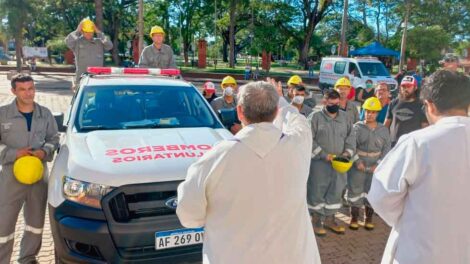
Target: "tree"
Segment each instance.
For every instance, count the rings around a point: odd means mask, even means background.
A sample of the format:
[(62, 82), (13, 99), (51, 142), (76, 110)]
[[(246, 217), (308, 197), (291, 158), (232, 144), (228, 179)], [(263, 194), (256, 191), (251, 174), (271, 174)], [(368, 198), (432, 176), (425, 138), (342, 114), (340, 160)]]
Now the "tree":
[(101, 30), (103, 29), (103, 0), (95, 0), (95, 5), (96, 21), (95, 21), (98, 28)]
[(441, 49), (448, 47), (451, 41), (451, 37), (442, 27), (438, 26), (425, 27), (419, 26), (420, 27), (415, 27), (409, 30), (408, 35), (408, 49), (410, 57), (418, 59), (424, 59), (430, 63), (437, 63), (440, 58), (441, 60)]
[(12, 1), (4, 0), (0, 0), (0, 9), (1, 15), (7, 17), (7, 29), (8, 35), (13, 36), (15, 40), (16, 59), (17, 65), (17, 70), (20, 71), (22, 67), (22, 51), (24, 39), (24, 34), (26, 26), (31, 20), (31, 16), (34, 12), (33, 8), (35, 0), (18, 0)]

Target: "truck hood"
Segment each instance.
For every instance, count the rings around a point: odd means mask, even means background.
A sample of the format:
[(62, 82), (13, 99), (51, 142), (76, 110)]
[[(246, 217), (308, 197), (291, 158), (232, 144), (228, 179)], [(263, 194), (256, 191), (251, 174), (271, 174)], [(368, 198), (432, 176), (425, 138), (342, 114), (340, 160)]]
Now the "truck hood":
[(116, 187), (128, 184), (181, 180), (185, 179), (188, 167), (221, 140), (231, 138), (231, 134), (226, 129), (197, 128), (174, 128), (170, 129), (143, 129), (127, 130), (95, 131), (87, 133), (71, 133), (66, 140), (69, 152), (67, 176), (79, 180)]

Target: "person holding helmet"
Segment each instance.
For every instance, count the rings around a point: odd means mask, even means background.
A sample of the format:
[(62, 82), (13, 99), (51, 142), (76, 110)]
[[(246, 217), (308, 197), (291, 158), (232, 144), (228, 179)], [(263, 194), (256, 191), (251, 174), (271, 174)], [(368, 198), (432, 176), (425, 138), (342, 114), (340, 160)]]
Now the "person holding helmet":
[(173, 68), (177, 68), (175, 61), (174, 54), (172, 48), (168, 45), (164, 44), (165, 34), (164, 30), (159, 26), (153, 26), (149, 34), (153, 42), (152, 44), (144, 48), (142, 51), (139, 62), (139, 67), (144, 68), (157, 68), (164, 69)]
[(307, 186), (307, 200), (312, 217), (312, 222), (315, 234), (322, 236), (326, 234), (325, 226), (332, 230), (333, 232), (341, 234), (345, 232), (345, 228), (338, 223), (335, 218), (335, 214), (342, 206), (342, 193), (345, 187), (347, 179), (345, 173), (341, 173), (333, 168), (332, 162), (335, 157), (350, 160), (355, 151), (355, 138), (352, 132), (352, 124), (349, 120), (345, 112), (339, 110), (340, 94), (335, 90), (328, 90), (324, 92), (323, 103), (323, 107), (321, 111), (315, 112), (308, 117), (312, 133), (313, 140), (309, 178)]
[[(236, 96), (238, 89), (236, 81), (232, 76), (227, 76), (222, 79), (221, 87), (223, 91), (223, 95), (215, 99), (210, 103), (215, 112), (220, 115), (222, 111), (231, 110), (235, 111), (237, 103), (237, 99)], [(241, 123), (237, 120), (234, 124), (230, 124), (230, 127), (226, 127), (234, 134), (235, 134), (242, 128)]]
[(19, 74), (11, 79), (11, 91), (16, 97), (12, 103), (0, 107), (0, 216), (0, 264), (6, 264), (10, 263), (14, 242), (16, 222), (21, 209), (23, 207), (25, 226), (18, 263), (36, 263), (36, 256), (40, 251), (47, 199), (47, 184), (45, 180), (48, 171), (46, 162), (52, 161), (54, 153), (59, 146), (59, 136), (56, 122), (49, 109), (34, 102), (35, 90), (33, 79), (29, 75)]
[[(68, 48), (69, 48), (73, 51), (75, 58), (75, 64), (76, 68), (75, 77), (73, 84), (73, 89), (78, 84), (82, 74), (86, 72), (89, 66), (104, 66), (104, 52), (112, 49), (113, 45), (109, 38), (104, 35), (89, 18), (84, 18), (79, 24), (76, 30), (72, 32), (65, 38), (65, 42)], [(95, 32), (97, 37), (94, 37)]]
[(422, 108), (423, 106), (418, 97), (418, 85), (416, 79), (412, 76), (405, 76), (400, 85), (399, 97), (395, 99), (390, 103), (384, 125), (390, 129), (392, 143), (392, 147), (395, 146), (401, 136), (416, 130), (426, 127), (428, 124), (427, 120)]
[(358, 121), (359, 121), (359, 113), (357, 107), (348, 99), (348, 95), (350, 94), (352, 87), (349, 79), (344, 77), (341, 77), (335, 84), (335, 90), (337, 90), (340, 95), (340, 109), (346, 112), (348, 118), (351, 123), (354, 124)]
[(351, 214), (350, 229), (355, 230), (359, 228), (358, 222), (360, 207), (365, 206), (365, 227), (368, 231), (374, 229), (374, 225), (372, 222), (373, 210), (366, 198), (368, 192), (370, 188), (373, 174), (377, 166), (389, 151), (391, 147), (390, 133), (386, 127), (377, 121), (378, 114), (382, 109), (381, 103), (378, 98), (374, 97), (367, 98), (362, 106), (365, 113), (365, 120), (357, 122), (353, 127), (353, 132), (356, 137), (356, 154), (352, 160), (355, 160), (354, 165), (348, 173), (348, 201), (351, 206), (350, 210)]
[(215, 86), (213, 82), (205, 82), (203, 86), (203, 93), (202, 93), (205, 99), (210, 103), (217, 97), (216, 94), (216, 90)]

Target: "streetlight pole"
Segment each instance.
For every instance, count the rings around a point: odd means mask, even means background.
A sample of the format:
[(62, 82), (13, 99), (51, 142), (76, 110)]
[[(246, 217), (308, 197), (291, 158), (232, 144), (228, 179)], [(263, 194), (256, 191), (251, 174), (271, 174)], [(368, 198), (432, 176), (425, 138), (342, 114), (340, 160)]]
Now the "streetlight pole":
[(139, 0), (138, 5), (139, 3), (138, 12), (138, 39), (139, 57), (144, 47), (144, 37), (143, 39), (144, 34), (144, 30), (143, 11), (144, 7), (143, 0)]
[(397, 70), (401, 71), (402, 70), (405, 63), (406, 51), (407, 30), (408, 20), (409, 18), (410, 6), (408, 1), (405, 2), (406, 6), (404, 26), (402, 37), (401, 46), (400, 56), (399, 69)]
[(347, 57), (348, 50), (347, 45), (346, 38), (346, 34), (348, 26), (348, 0), (344, 0), (343, 11), (342, 20), (341, 35), (340, 40), (339, 51), (338, 53), (340, 56)]

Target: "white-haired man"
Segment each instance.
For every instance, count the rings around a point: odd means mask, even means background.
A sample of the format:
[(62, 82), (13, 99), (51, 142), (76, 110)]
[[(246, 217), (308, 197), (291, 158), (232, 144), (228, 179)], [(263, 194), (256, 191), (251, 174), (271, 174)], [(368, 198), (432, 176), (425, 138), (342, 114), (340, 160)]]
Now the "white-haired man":
[[(305, 197), (309, 169), (312, 140), (311, 132), (305, 117), (299, 114), (297, 109), (290, 111), (282, 111), (284, 123), (282, 131), (273, 124), (278, 112), (279, 101), (286, 105), (280, 86), (276, 90), (272, 84), (265, 82), (253, 82), (241, 87), (238, 95), (237, 112), (244, 128), (235, 135), (234, 140), (222, 141), (189, 168), (186, 180), (178, 187), (178, 203), (177, 214), (182, 224), (187, 227), (205, 227), (203, 258), (203, 263), (297, 263), (321, 263), (310, 221)], [(291, 159), (290, 166), (285, 166), (285, 156), (288, 152)]]

